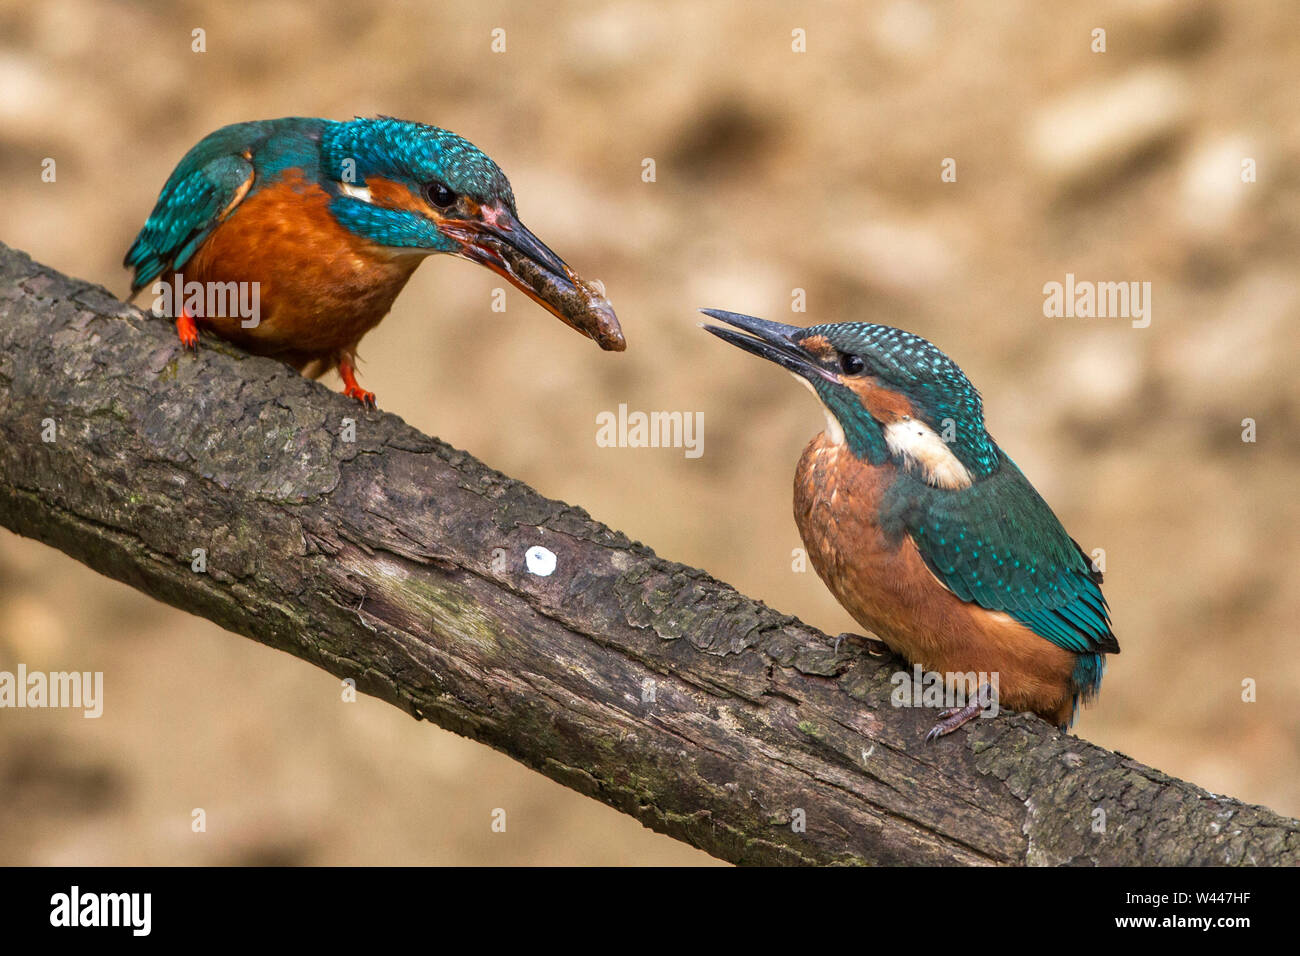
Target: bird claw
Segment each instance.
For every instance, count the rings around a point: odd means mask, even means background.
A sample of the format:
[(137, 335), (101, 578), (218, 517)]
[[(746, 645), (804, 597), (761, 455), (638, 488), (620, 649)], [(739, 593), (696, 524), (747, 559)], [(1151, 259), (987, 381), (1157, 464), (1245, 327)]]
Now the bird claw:
[(861, 643), (867, 654), (873, 657), (888, 657), (892, 652), (888, 645), (878, 639), (849, 632), (843, 632), (836, 637), (833, 649), (834, 655), (839, 656), (841, 646), (845, 641)]
[(929, 743), (941, 737), (951, 733), (978, 716), (982, 708), (978, 701), (961, 708), (951, 708), (940, 713), (938, 722), (929, 731), (925, 737), (925, 742)]
[(862, 639), (865, 645), (865, 649), (870, 656), (877, 657), (886, 657), (893, 653), (888, 644), (878, 639), (870, 637), (863, 637)]
[(925, 742), (929, 743), (956, 730), (981, 714), (985, 707), (992, 702), (994, 693), (990, 684), (986, 682), (980, 688), (973, 699), (963, 706), (944, 709), (937, 715), (938, 721), (925, 736)]
[(375, 393), (361, 388), (354, 383), (345, 387), (344, 394), (348, 397), (353, 398), (359, 401), (368, 408), (376, 408), (376, 400)]
[(360, 387), (356, 380), (353, 362), (349, 356), (338, 360), (338, 372), (344, 383), (343, 391), (346, 396), (357, 400), (367, 407), (376, 408), (376, 401), (374, 393)]
[(176, 320), (177, 333), (183, 348), (188, 351), (197, 353), (199, 340), (199, 332), (196, 322), (186, 311), (182, 310), (181, 314)]

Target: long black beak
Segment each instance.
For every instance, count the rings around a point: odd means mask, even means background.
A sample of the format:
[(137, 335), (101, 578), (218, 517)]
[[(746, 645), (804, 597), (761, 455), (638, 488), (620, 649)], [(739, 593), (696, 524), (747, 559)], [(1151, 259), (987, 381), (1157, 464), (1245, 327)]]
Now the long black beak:
[(836, 376), (817, 362), (810, 353), (798, 343), (807, 330), (797, 326), (786, 325), (746, 315), (713, 309), (700, 309), (702, 313), (741, 330), (746, 334), (710, 325), (701, 325), (705, 330), (738, 347), (775, 363), (806, 379), (820, 378), (836, 382)]
[(487, 214), (481, 222), (464, 222), (467, 233), (462, 240), (462, 256), (486, 266), (506, 279), (570, 327), (593, 340), (604, 350), (623, 351), (626, 345), (620, 325), (612, 307), (599, 284), (583, 280), (565, 262), (540, 240), (507, 208), (501, 206), (484, 210)]

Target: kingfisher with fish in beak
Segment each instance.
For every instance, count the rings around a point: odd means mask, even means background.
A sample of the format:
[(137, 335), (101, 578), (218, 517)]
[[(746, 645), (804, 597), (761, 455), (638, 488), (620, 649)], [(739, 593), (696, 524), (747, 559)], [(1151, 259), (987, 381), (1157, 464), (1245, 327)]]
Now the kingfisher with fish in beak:
[[(825, 408), (827, 427), (805, 449), (795, 472), (794, 517), (814, 568), (837, 599), (856, 620), (911, 663), (943, 675), (998, 674), (998, 706), (1035, 713), (1064, 731), (1073, 721), (1079, 706), (1099, 693), (1105, 655), (1119, 653), (1098, 570), (1019, 469), (986, 431), (980, 394), (954, 362), (926, 339), (892, 327), (856, 322), (797, 327), (707, 308), (703, 313), (730, 327), (703, 326), (721, 339), (787, 369), (814, 392)], [(951, 733), (982, 711), (981, 700), (941, 712), (927, 740)]]
[(375, 394), (360, 387), (355, 378), (356, 349), (363, 336), (383, 319), (419, 263), (432, 254), (447, 253), (481, 264), (502, 276), (566, 324), (612, 352), (626, 348), (620, 325), (601, 287), (580, 277), (520, 222), (511, 185), (496, 163), (470, 142), (443, 128), (386, 117), (339, 122), (308, 117), (239, 123), (212, 132), (189, 151), (166, 182), (154, 208), (123, 260), (133, 272), (132, 298), (150, 283), (184, 277), (183, 287), (256, 283), (258, 314), (252, 321), (228, 306), (216, 314), (195, 315), (176, 303), (174, 319), (183, 346), (197, 349), (200, 327), (253, 353), (278, 358), (315, 377), (332, 367), (338, 370), (347, 395), (373, 406)]

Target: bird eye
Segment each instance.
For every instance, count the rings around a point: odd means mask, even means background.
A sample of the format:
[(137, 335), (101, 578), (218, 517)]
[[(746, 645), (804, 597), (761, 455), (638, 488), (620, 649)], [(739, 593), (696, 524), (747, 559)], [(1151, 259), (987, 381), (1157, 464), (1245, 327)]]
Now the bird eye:
[(840, 366), (843, 372), (848, 375), (857, 375), (862, 373), (865, 369), (865, 363), (862, 358), (856, 355), (843, 352), (840, 356)]
[(445, 208), (455, 202), (456, 196), (446, 185), (440, 182), (434, 181), (425, 186), (425, 196), (434, 207)]

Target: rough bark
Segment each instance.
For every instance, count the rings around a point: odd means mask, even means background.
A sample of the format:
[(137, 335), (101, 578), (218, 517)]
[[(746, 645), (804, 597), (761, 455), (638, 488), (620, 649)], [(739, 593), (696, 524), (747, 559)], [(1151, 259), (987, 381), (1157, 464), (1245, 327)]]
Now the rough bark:
[[(979, 721), (933, 745), (922, 743), (934, 711), (890, 706), (891, 676), (904, 664), (870, 656), (852, 639), (841, 643), (716, 581), (705, 572), (657, 557), (651, 550), (383, 413), (369, 411), (272, 360), (250, 357), (206, 338), (197, 359), (182, 353), (171, 325), (0, 246), (0, 522), (149, 595), (315, 664), (410, 713), (485, 743), (562, 783), (727, 861), (757, 864), (1300, 864), (1300, 822), (1198, 788), (1021, 715)], [(556, 555), (556, 571), (545, 577), (529, 572), (524, 555), (536, 545)], [(207, 573), (190, 569), (196, 548), (206, 550)], [(344, 419), (355, 419), (355, 442), (343, 440)], [(55, 440), (41, 438), (51, 419)]]

